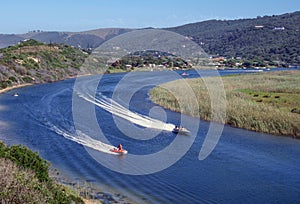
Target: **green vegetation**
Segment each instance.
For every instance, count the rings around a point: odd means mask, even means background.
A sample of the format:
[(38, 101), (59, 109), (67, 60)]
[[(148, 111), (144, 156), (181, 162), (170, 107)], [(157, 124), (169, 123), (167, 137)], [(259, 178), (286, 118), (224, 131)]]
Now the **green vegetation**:
[(5, 88), (9, 86), (17, 85), (25, 83), (38, 83), (51, 82), (68, 78), (69, 77), (76, 76), (80, 71), (80, 67), (84, 62), (88, 55), (88, 54), (78, 49), (66, 45), (56, 44), (46, 44), (33, 40), (27, 40), (16, 45), (1, 49), (0, 50), (0, 88)]
[(69, 190), (65, 187), (56, 183), (49, 178), (48, 169), (49, 171), (49, 163), (39, 157), (37, 153), (33, 152), (26, 147), (20, 146), (21, 145), (8, 147), (4, 143), (0, 142), (0, 178), (1, 176), (0, 185), (0, 201), (3, 203), (83, 203), (83, 201), (74, 193)]
[(127, 70), (133, 70), (134, 68), (138, 68), (140, 69), (144, 67), (160, 69), (173, 68), (181, 69), (184, 68), (191, 68), (191, 66), (184, 60), (171, 54), (165, 52), (150, 50), (146, 50), (148, 51), (138, 51), (129, 55), (123, 57), (119, 60), (115, 62), (111, 65), (110, 70), (116, 69)]
[(8, 147), (2, 142), (0, 140), (0, 203), (34, 203), (38, 204), (43, 203), (58, 204), (62, 203), (66, 204), (70, 203), (74, 204), (79, 203), (84, 203), (83, 198), (88, 203), (135, 203), (126, 197), (116, 192), (113, 197), (112, 195), (101, 191), (96, 185), (84, 181), (76, 180), (76, 182), (68, 180), (66, 177), (61, 176), (57, 170), (49, 167), (49, 163), (41, 158), (38, 154), (23, 146), (19, 145)]
[(287, 89), (285, 92), (267, 92), (249, 89), (240, 89), (241, 92), (247, 94), (244, 96), (248, 98), (248, 99), (258, 103), (263, 103), (269, 105), (267, 104), (274, 106), (283, 111), (287, 111), (296, 112), (296, 110), (299, 110), (300, 106), (299, 102), (300, 100), (300, 94), (298, 93), (289, 93)]
[[(245, 67), (252, 66), (256, 66), (260, 67), (267, 66), (277, 67), (281, 66), (296, 65), (300, 65), (300, 23), (300, 11), (281, 15), (265, 16), (261, 16), (251, 19), (225, 20), (212, 20), (188, 24), (176, 27), (165, 29), (188, 37), (194, 41), (202, 47), (206, 53), (214, 57), (223, 56), (230, 62), (225, 62), (223, 66), (236, 66), (232, 62), (242, 63)], [(38, 39), (44, 42), (50, 43), (62, 43), (77, 47), (79, 46), (89, 52), (98, 47), (106, 40), (118, 35), (131, 31), (131, 29), (101, 29), (92, 31), (82, 32), (76, 34), (72, 33), (58, 32), (32, 32), (30, 36), (34, 39)], [(26, 38), (27, 34), (22, 35), (4, 35), (0, 36), (0, 41), (3, 46), (14, 44)]]
[(166, 29), (187, 36), (188, 36), (202, 47), (208, 55), (217, 56), (222, 56), (228, 59), (240, 60), (247, 65), (252, 66), (277, 66), (300, 65), (300, 56), (300, 24), (298, 23), (300, 20), (300, 11), (297, 12), (274, 16), (276, 15), (270, 16), (258, 17), (254, 19), (224, 20), (213, 20), (190, 24)]
[[(227, 100), (226, 111), (226, 123), (236, 127), (262, 132), (274, 134), (291, 136), (300, 138), (300, 86), (299, 88), (300, 75), (300, 71), (284, 71), (277, 72), (241, 75), (237, 75), (222, 77)], [(172, 110), (181, 111), (186, 114), (196, 116), (197, 114), (189, 112), (188, 103), (180, 103), (180, 108), (178, 101), (171, 92), (175, 93), (179, 99), (187, 97), (184, 91), (186, 81), (195, 93), (199, 106), (199, 114), (201, 119), (208, 120), (212, 120), (211, 110), (210, 97), (205, 84), (201, 79), (189, 79), (187, 80), (180, 80), (164, 84), (151, 90), (151, 99), (156, 103)]]

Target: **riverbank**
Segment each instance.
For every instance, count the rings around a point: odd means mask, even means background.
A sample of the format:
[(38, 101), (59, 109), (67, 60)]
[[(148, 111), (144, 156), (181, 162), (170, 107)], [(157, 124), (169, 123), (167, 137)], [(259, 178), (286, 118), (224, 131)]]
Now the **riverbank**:
[(16, 145), (9, 147), (0, 141), (0, 176), (1, 180), (0, 184), (0, 188), (3, 194), (0, 193), (0, 199), (3, 202), (7, 202), (44, 203), (47, 199), (47, 202), (64, 203), (100, 203), (129, 204), (136, 204), (133, 201), (117, 192), (111, 193), (102, 191), (94, 184), (85, 181), (75, 180), (77, 181), (72, 181), (52, 167), (49, 168), (50, 163), (44, 160), (36, 153), (24, 146)]
[[(286, 71), (262, 73), (247, 75), (236, 75), (221, 77), (226, 95), (226, 116), (225, 123), (235, 127), (242, 128), (254, 131), (268, 133), (278, 135), (290, 136), (296, 138), (300, 138), (300, 89), (299, 85), (300, 77), (300, 70)], [(184, 79), (163, 84), (155, 88), (150, 91), (150, 97), (152, 101), (162, 106), (171, 110), (194, 116), (199, 115), (201, 119), (210, 121), (212, 120), (210, 95), (207, 90), (206, 86), (202, 79)], [(170, 92), (179, 93), (177, 97), (182, 98), (187, 97), (181, 92), (180, 94), (178, 90), (182, 90), (186, 81), (193, 90), (196, 96), (199, 107), (199, 113), (195, 114), (190, 114), (188, 110), (188, 104), (179, 104), (177, 99)], [(225, 121), (216, 121), (220, 123)]]
[[(63, 187), (66, 191), (67, 189), (72, 190), (72, 192), (76, 193), (77, 196), (81, 197), (84, 202), (87, 203), (106, 203), (123, 204), (127, 203), (130, 204), (134, 204), (136, 203), (126, 196), (116, 191), (112, 192), (114, 193), (104, 191), (100, 189), (95, 185), (85, 181), (73, 181), (69, 179), (66, 175), (62, 175), (59, 171), (53, 168), (50, 168), (49, 172), (49, 176), (59, 185), (63, 186)], [(36, 84), (26, 83), (27, 84), (22, 84), (9, 87), (0, 90), (0, 94), (6, 93), (7, 92), (12, 91), (11, 94), (19, 93), (18, 92), (18, 88), (35, 85)], [(64, 80), (67, 80), (73, 78), (87, 76), (91, 74), (87, 74), (85, 75), (80, 75), (68, 78)], [(40, 83), (43, 84), (45, 83)]]
[(71, 181), (73, 180), (68, 179), (66, 175), (61, 174), (58, 170), (54, 168), (50, 168), (49, 172), (51, 179), (55, 180), (58, 183), (63, 185), (77, 193), (77, 196), (81, 197), (85, 204), (95, 204), (104, 203), (111, 204), (109, 203), (118, 204), (137, 204), (129, 198), (123, 195), (118, 192), (106, 192), (96, 186), (95, 184), (91, 183), (81, 180)]
[(0, 94), (3, 93), (7, 92), (11, 90), (23, 87), (32, 85), (34, 84), (28, 83), (24, 83), (26, 84), (22, 84), (16, 85), (2, 89), (0, 89)]
[[(33, 83), (22, 83), (24, 84), (20, 84), (7, 87), (3, 89), (0, 89), (0, 94), (5, 93), (12, 90), (28, 86), (31, 86), (35, 84)], [(78, 77), (91, 76), (91, 74), (80, 74), (73, 76), (69, 76), (64, 79), (59, 80), (51, 82), (52, 83), (59, 82), (57, 81), (62, 81), (70, 79), (73, 79)], [(36, 85), (40, 84), (51, 83), (49, 82), (46, 82), (42, 83), (35, 83)]]
[[(53, 168), (50, 168), (49, 173), (50, 177), (59, 184), (63, 185), (67, 188), (71, 189), (78, 194), (86, 204), (90, 204), (90, 203), (94, 204), (103, 203), (126, 204), (125, 203), (131, 204), (135, 204), (135, 202), (117, 192), (113, 194), (106, 192), (105, 192), (93, 185), (86, 182), (77, 182), (69, 180), (66, 176), (64, 176), (57, 170)], [(16, 90), (15, 94), (16, 93), (18, 93), (17, 89), (20, 88), (35, 85), (31, 83), (25, 83), (23, 84), (15, 85), (4, 89), (0, 89), (0, 94), (2, 94), (12, 90)], [(83, 74), (85, 75), (80, 75), (66, 78), (65, 80), (79, 77), (88, 76), (91, 74)]]

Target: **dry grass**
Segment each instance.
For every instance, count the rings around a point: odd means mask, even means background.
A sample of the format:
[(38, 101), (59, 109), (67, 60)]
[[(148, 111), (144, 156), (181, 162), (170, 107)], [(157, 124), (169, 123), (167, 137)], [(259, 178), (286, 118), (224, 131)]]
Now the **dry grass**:
[(33, 53), (47, 51), (62, 52), (57, 46), (41, 45), (37, 45), (39, 46), (24, 46), (20, 48), (17, 50), (12, 51), (13, 54), (28, 53)]
[[(6, 159), (0, 158), (0, 203), (46, 203), (47, 199), (46, 191), (48, 191), (46, 185), (41, 185), (36, 177), (34, 172), (28, 169), (24, 170), (19, 167), (11, 161)], [(45, 192), (44, 196), (42, 192)]]
[[(286, 135), (300, 138), (300, 115), (297, 110), (300, 110), (300, 71), (283, 71), (277, 72), (242, 75), (237, 75), (222, 77), (223, 84), (226, 94), (226, 106), (220, 105), (220, 107), (226, 107), (226, 121), (218, 120), (217, 121), (226, 123), (236, 127), (262, 132), (281, 135)], [(217, 93), (208, 93), (206, 85), (202, 79), (190, 79), (188, 80), (181, 80), (164, 84), (151, 90), (151, 98), (154, 102), (172, 110), (179, 111), (186, 114), (197, 116), (187, 111), (190, 102), (185, 103), (179, 102), (180, 98), (185, 98), (184, 89), (186, 81), (192, 89), (196, 96), (199, 107), (199, 114), (201, 119), (208, 120), (212, 120), (211, 102), (210, 98)], [(183, 93), (178, 93), (179, 89)], [(217, 89), (212, 92), (218, 92)], [(176, 91), (176, 99), (174, 96)], [(296, 113), (292, 113), (294, 109)]]

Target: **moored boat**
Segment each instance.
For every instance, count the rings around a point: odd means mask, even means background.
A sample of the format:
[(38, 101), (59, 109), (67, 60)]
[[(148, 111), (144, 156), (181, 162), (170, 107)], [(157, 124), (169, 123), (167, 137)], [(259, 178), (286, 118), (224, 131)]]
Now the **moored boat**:
[(180, 75), (185, 76), (187, 76), (190, 75), (185, 72), (184, 72)]

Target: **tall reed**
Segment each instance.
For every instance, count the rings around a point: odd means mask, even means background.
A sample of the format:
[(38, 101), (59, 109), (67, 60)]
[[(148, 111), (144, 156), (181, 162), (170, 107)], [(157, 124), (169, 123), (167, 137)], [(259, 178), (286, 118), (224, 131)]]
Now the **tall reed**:
[[(226, 95), (226, 117), (225, 121), (217, 120), (219, 122), (223, 122), (231, 125), (235, 127), (244, 128), (250, 130), (279, 135), (293, 136), (300, 139), (300, 88), (299, 84), (300, 80), (300, 71), (294, 71), (286, 71), (263, 73), (240, 75), (234, 75), (222, 77), (222, 80)], [(151, 90), (150, 93), (151, 98), (155, 103), (172, 110), (197, 117), (198, 114), (201, 119), (212, 121), (212, 102), (210, 99), (211, 93), (208, 92), (207, 86), (201, 78), (198, 79), (184, 79), (163, 84)], [(196, 97), (199, 108), (199, 113), (190, 112), (188, 107), (191, 101), (181, 99), (186, 97), (186, 83), (191, 87)]]

